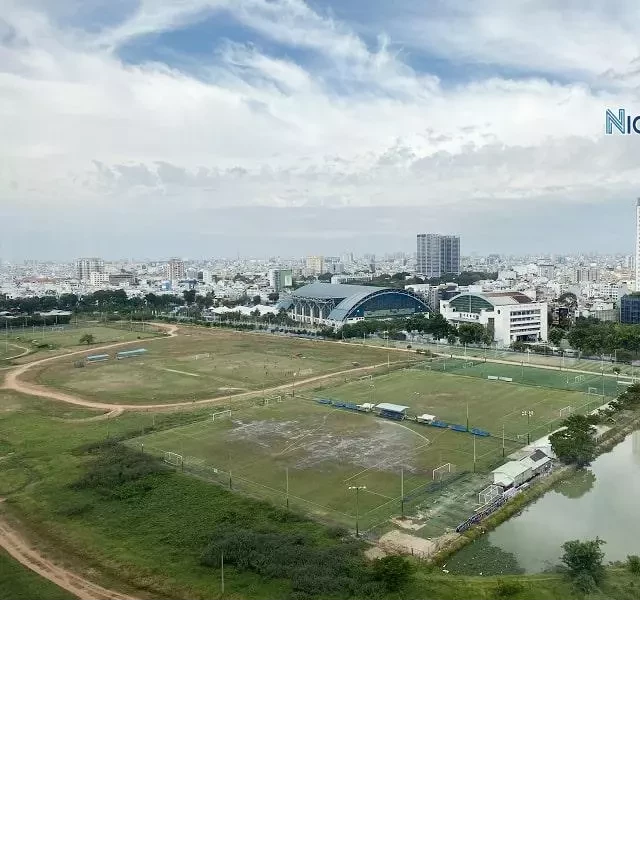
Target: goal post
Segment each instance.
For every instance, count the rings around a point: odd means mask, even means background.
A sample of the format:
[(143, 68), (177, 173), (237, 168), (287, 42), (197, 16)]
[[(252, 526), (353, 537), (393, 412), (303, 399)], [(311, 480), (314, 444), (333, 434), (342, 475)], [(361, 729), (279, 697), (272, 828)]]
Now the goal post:
[(212, 412), (212, 421), (219, 420), (225, 418), (230, 418), (232, 414), (231, 410), (226, 410), (218, 412)]
[(432, 477), (433, 481), (439, 481), (443, 479), (446, 475), (451, 473), (452, 468), (451, 463), (444, 463), (433, 470)]
[(486, 506), (502, 494), (502, 487), (493, 483), (478, 493), (478, 506)]
[(559, 415), (561, 419), (563, 419), (567, 417), (573, 413), (573, 406), (569, 405), (569, 406), (564, 407), (559, 410)]
[(283, 397), (279, 395), (274, 396), (266, 397), (261, 401), (263, 406), (268, 406), (274, 404), (282, 403)]
[(173, 452), (167, 451), (164, 454), (164, 461), (166, 464), (181, 468), (183, 468), (183, 455)]
[(589, 394), (594, 394), (599, 395), (600, 393), (599, 389), (597, 387), (589, 386), (587, 390), (588, 395)]

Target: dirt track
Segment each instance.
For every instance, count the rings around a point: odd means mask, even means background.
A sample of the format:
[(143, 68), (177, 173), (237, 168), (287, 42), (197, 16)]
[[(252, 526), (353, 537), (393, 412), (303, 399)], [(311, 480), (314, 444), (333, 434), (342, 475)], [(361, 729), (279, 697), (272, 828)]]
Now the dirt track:
[[(99, 410), (104, 414), (86, 420), (96, 420), (117, 417), (125, 411), (147, 411), (170, 410), (186, 408), (196, 408), (203, 405), (214, 405), (218, 403), (228, 403), (230, 395), (226, 394), (210, 398), (169, 403), (147, 404), (132, 404), (102, 403), (86, 399), (50, 388), (22, 381), (20, 377), (32, 369), (52, 361), (70, 357), (70, 353), (40, 359), (20, 366), (7, 373), (2, 388), (31, 396), (54, 400), (86, 408)], [(381, 364), (374, 364), (336, 371), (299, 380), (296, 384), (296, 389), (330, 379), (354, 373), (376, 370)], [(269, 388), (249, 391), (233, 395), (232, 400), (244, 400), (290, 390), (291, 382)], [(97, 346), (77, 351), (73, 354), (83, 354), (122, 346), (121, 342), (105, 346)], [(152, 325), (169, 332), (169, 336), (176, 336), (179, 327), (156, 324)], [(139, 339), (143, 341), (156, 339)]]
[(41, 555), (29, 544), (21, 533), (10, 527), (5, 519), (0, 518), (0, 546), (13, 558), (27, 568), (33, 571), (81, 599), (86, 600), (133, 600), (133, 597), (109, 590), (57, 565), (52, 561)]

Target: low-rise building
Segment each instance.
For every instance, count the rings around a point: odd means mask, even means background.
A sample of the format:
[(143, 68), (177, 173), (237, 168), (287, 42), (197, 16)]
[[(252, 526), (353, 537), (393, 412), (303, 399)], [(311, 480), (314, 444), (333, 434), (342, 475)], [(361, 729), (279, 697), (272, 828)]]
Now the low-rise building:
[(490, 329), (495, 342), (508, 348), (513, 341), (546, 341), (548, 328), (547, 303), (534, 301), (524, 293), (517, 291), (494, 293), (480, 293), (468, 292), (440, 302), (440, 312), (450, 322), (456, 325), (463, 323), (478, 323)]

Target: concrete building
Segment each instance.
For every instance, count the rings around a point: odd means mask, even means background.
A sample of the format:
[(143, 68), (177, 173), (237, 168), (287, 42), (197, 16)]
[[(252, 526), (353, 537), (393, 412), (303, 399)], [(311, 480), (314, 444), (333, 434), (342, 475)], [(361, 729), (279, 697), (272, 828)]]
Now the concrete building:
[(536, 302), (522, 292), (478, 293), (469, 292), (455, 296), (448, 301), (442, 300), (440, 304), (440, 311), (447, 320), (457, 325), (461, 323), (478, 323), (492, 330), (494, 342), (506, 347), (516, 340), (536, 342), (547, 340), (548, 323), (546, 302)]
[(290, 294), (278, 304), (278, 308), (287, 311), (295, 321), (302, 323), (327, 325), (337, 327), (347, 323), (365, 319), (384, 319), (429, 313), (429, 307), (423, 300), (409, 292), (382, 287), (315, 282), (297, 289)]
[(91, 288), (101, 289), (109, 285), (109, 273), (104, 272), (92, 271), (89, 275), (89, 283)]
[(310, 256), (306, 258), (305, 264), (305, 268), (309, 274), (318, 276), (324, 273), (325, 269), (324, 260), (324, 256)]
[(291, 289), (293, 282), (293, 274), (291, 269), (270, 269), (268, 275), (269, 285), (271, 292), (279, 293), (283, 291)]
[(94, 257), (92, 258), (81, 258), (76, 261), (77, 278), (82, 281), (90, 281), (91, 272), (100, 273), (104, 273), (104, 261), (100, 258)]
[(171, 258), (168, 262), (168, 278), (173, 283), (185, 278), (185, 264), (180, 258)]
[(416, 274), (430, 278), (439, 277), (446, 274), (459, 275), (460, 271), (460, 237), (452, 235), (428, 234), (417, 234)]

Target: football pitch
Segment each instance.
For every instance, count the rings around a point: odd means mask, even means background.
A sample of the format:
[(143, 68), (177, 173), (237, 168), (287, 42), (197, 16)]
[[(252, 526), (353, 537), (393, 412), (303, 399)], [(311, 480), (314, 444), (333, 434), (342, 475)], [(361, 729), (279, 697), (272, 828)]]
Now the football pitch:
[[(321, 392), (276, 397), (271, 405), (247, 405), (178, 427), (153, 432), (132, 443), (182, 469), (259, 498), (313, 514), (322, 519), (352, 526), (357, 513), (361, 530), (370, 529), (402, 514), (419, 519), (420, 535), (438, 535), (466, 518), (477, 504), (478, 492), (489, 483), (488, 472), (531, 440), (549, 432), (573, 411), (591, 411), (601, 400), (580, 390), (509, 383), (416, 368), (325, 386)], [(398, 422), (317, 402), (313, 398), (361, 404), (385, 402), (408, 406), (408, 419)], [(421, 425), (410, 418), (427, 412), (442, 421), (491, 433), (477, 438), (469, 432)]]
[(29, 375), (40, 383), (93, 400), (109, 403), (142, 404), (204, 399), (227, 395), (231, 398), (239, 393), (288, 384), (294, 392), (296, 385), (317, 376), (363, 366), (383, 366), (400, 362), (405, 363), (420, 357), (395, 350), (324, 341), (302, 340), (296, 337), (188, 327), (181, 328), (175, 337), (146, 341), (141, 345), (147, 352), (135, 359), (118, 360), (113, 357), (102, 363), (90, 364), (79, 370), (71, 358), (54, 362)]

